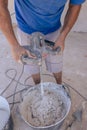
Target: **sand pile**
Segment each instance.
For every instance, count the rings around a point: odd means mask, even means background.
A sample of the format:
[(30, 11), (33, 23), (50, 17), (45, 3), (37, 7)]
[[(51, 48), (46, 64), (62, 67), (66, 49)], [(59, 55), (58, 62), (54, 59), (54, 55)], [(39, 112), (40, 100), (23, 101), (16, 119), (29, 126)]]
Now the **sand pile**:
[(49, 90), (49, 87), (46, 87), (44, 90), (44, 94), (43, 98), (41, 95), (41, 91), (40, 88), (38, 88), (34, 90), (33, 90), (26, 95), (24, 99), (20, 106), (20, 112), (24, 119), (32, 125), (38, 127), (42, 127), (52, 125), (56, 123), (62, 119), (66, 113), (66, 109), (64, 101), (62, 99), (61, 95), (57, 92), (52, 90), (51, 87)]

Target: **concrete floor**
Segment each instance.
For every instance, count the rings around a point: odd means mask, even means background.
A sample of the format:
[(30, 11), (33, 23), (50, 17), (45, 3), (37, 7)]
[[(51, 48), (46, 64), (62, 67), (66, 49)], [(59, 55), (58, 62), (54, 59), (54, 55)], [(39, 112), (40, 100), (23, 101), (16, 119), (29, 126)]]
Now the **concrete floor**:
[[(70, 86), (68, 87), (72, 87), (76, 90), (83, 96), (87, 99), (87, 33), (82, 33), (70, 32), (70, 33), (67, 38), (66, 41), (64, 53), (64, 57), (63, 74), (63, 82), (67, 83)], [(13, 69), (14, 69), (18, 72), (15, 78), (16, 81), (18, 79), (21, 73), (22, 69), (22, 65), (15, 62), (12, 57), (11, 54), (10, 48), (7, 41), (3, 35), (4, 34), (0, 34), (0, 93), (6, 88), (11, 81), (11, 79), (6, 76), (6, 72), (9, 71), (7, 74), (13, 78), (14, 78), (15, 72)], [(77, 109), (82, 106), (82, 104), (85, 100), (80, 96), (72, 89), (70, 89), (70, 93), (72, 102), (71, 112), (70, 110), (69, 118), (66, 119), (69, 120), (70, 120), (72, 112), (73, 112)], [(16, 86), (16, 82), (14, 80), (12, 83), (2, 96), (7, 97), (15, 92), (14, 91), (14, 90)], [(30, 75), (23, 73), (22, 78), (21, 76), (20, 82), (24, 84), (25, 79)], [(50, 81), (55, 82), (54, 78), (48, 76), (44, 76), (44, 81)], [(17, 91), (22, 89), (25, 87), (21, 84), (19, 84), (17, 88)], [(28, 81), (27, 79), (27, 84), (31, 84), (32, 85), (34, 84), (31, 78)], [(12, 97), (10, 98), (8, 98), (8, 102), (11, 103), (12, 103), (13, 99)], [(16, 101), (18, 101), (20, 95), (17, 95), (16, 97)], [(20, 123), (14, 128), (16, 129), (14, 130), (19, 130), (18, 128)], [(87, 130), (87, 123), (85, 123), (86, 127), (85, 125), (84, 130)], [(80, 129), (81, 123), (78, 125), (78, 129), (76, 128), (78, 130)], [(43, 71), (44, 69), (44, 73), (47, 73), (44, 66)], [(71, 130), (75, 130), (74, 126), (71, 126), (74, 128), (70, 129)], [(67, 120), (66, 122), (68, 122)]]

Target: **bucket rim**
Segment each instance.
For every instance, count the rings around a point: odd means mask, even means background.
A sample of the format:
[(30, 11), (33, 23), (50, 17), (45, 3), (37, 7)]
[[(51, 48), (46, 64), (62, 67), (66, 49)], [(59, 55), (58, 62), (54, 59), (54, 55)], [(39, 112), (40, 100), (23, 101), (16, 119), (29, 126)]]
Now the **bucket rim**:
[[(34, 126), (29, 123), (29, 122), (25, 120), (25, 119), (21, 114), (21, 117), (27, 125), (31, 127), (31, 128), (38, 129), (45, 129), (56, 126), (63, 122), (67, 116), (69, 112), (71, 107), (71, 103), (70, 96), (66, 96), (68, 97), (69, 105), (66, 113), (62, 119), (59, 120), (61, 121), (59, 121), (54, 124), (47, 126), (41, 126), (37, 127), (39, 126)], [(43, 84), (51, 84), (49, 83), (54, 84), (59, 86), (63, 86), (62, 85), (51, 82), (43, 82)], [(27, 90), (26, 94), (30, 91), (34, 89), (36, 86), (41, 85), (39, 84), (36, 85), (28, 89), (28, 92)], [(20, 108), (19, 107), (19, 109), (20, 109)]]

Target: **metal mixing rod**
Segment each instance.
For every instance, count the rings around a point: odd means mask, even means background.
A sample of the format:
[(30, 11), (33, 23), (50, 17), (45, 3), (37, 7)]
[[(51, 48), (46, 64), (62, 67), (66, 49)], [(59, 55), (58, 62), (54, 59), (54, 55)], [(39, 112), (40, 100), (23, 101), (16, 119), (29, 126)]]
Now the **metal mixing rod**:
[(56, 44), (54, 42), (46, 40), (45, 38), (44, 40), (44, 35), (42, 33), (36, 32), (38, 33), (34, 33), (31, 35), (30, 44), (22, 47), (26, 48), (24, 49), (27, 49), (30, 53), (35, 55), (35, 58), (30, 57), (26, 55), (24, 55), (21, 57), (21, 61), (26, 64), (32, 64), (30, 63), (39, 64), (37, 65), (41, 64), (42, 60), (42, 57), (43, 53), (48, 54), (50, 53), (54, 55), (55, 54), (59, 53), (61, 50), (61, 49), (59, 46), (57, 49), (53, 50), (53, 46)]

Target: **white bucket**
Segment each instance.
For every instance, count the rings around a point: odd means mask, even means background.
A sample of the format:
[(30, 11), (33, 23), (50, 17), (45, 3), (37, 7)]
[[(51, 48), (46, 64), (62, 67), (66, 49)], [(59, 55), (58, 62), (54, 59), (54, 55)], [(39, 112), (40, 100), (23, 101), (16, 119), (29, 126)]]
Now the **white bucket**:
[(6, 99), (1, 96), (0, 97), (0, 130), (2, 130), (5, 126), (9, 118), (10, 114), (10, 110), (9, 105)]

